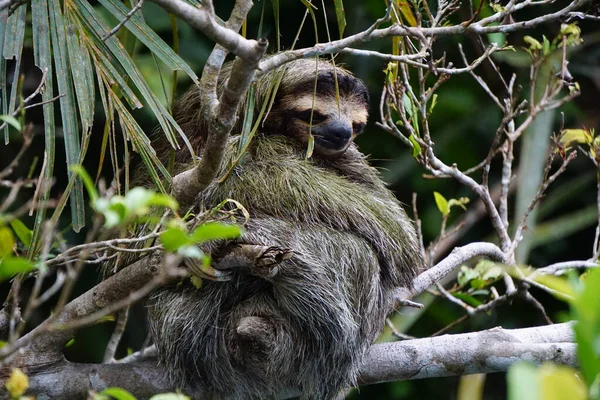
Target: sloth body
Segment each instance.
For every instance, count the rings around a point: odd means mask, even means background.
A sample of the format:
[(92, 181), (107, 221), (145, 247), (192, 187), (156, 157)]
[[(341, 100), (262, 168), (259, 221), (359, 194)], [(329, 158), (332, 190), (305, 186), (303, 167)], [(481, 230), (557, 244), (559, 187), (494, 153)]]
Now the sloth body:
[[(244, 235), (232, 243), (280, 247), (292, 250), (292, 255), (267, 274), (251, 268), (232, 269), (227, 282), (205, 281), (199, 290), (187, 283), (157, 290), (149, 300), (150, 327), (161, 361), (168, 369), (175, 384), (192, 388), (206, 388), (224, 398), (255, 398), (274, 397), (287, 389), (297, 389), (305, 399), (326, 399), (335, 397), (341, 389), (355, 385), (361, 358), (383, 328), (386, 315), (393, 308), (393, 293), (397, 287), (409, 285), (420, 262), (413, 227), (399, 203), (351, 141), (367, 122), (366, 93), (361, 82), (343, 69), (336, 70), (340, 99), (338, 103), (331, 89), (333, 66), (321, 60), (312, 129), (315, 139), (315, 156), (305, 159), (308, 125), (306, 116), (313, 106), (314, 60), (293, 62), (285, 74), (273, 111), (265, 123), (265, 131), (253, 139), (243, 160), (223, 182), (214, 182), (197, 197), (199, 211), (210, 209), (229, 198), (239, 201), (251, 213)], [(239, 137), (230, 138), (220, 172), (222, 177), (238, 154)], [(230, 243), (218, 243), (202, 248), (216, 259)], [(289, 74), (312, 67), (301, 77)], [(198, 147), (202, 145), (202, 132), (197, 132)], [(191, 132), (185, 128), (186, 120), (180, 121), (189, 137)], [(274, 76), (263, 76), (266, 83)]]

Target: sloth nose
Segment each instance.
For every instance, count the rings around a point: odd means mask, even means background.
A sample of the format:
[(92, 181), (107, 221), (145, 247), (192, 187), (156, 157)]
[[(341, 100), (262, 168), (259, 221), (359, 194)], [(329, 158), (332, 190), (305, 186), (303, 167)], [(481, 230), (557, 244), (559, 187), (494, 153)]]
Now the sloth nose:
[(331, 136), (331, 138), (335, 141), (344, 143), (348, 141), (352, 138), (352, 128), (349, 124), (345, 124), (342, 122), (336, 121), (332, 122), (329, 128), (329, 132)]

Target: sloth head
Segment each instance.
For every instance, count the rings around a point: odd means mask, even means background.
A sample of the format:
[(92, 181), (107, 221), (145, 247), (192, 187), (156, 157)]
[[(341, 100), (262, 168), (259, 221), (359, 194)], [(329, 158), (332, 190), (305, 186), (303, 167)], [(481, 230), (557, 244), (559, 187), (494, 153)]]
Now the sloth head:
[[(266, 135), (282, 135), (291, 138), (306, 148), (311, 133), (314, 139), (314, 154), (330, 157), (343, 153), (350, 145), (353, 139), (363, 131), (368, 118), (368, 92), (364, 84), (345, 69), (335, 66), (329, 61), (322, 59), (299, 59), (283, 65), (283, 74), (270, 111), (260, 126), (259, 133)], [(193, 85), (176, 104), (173, 111), (175, 119), (193, 144), (197, 155), (204, 144), (208, 133), (207, 123), (202, 118), (199, 88)], [(271, 101), (268, 97), (280, 76), (281, 68), (258, 76), (255, 91), (255, 110), (260, 110), (265, 101)], [(170, 146), (162, 134), (154, 143), (158, 155), (166, 159)], [(223, 90), (230, 75), (232, 63), (225, 63), (222, 69), (219, 80), (219, 93)], [(242, 130), (244, 104), (240, 104), (237, 124), (232, 133), (239, 134)], [(176, 161), (181, 162), (189, 161), (189, 153), (184, 150), (178, 153)]]
[[(303, 145), (307, 145), (311, 133), (314, 138), (314, 153), (326, 156), (333, 156), (343, 153), (349, 146), (355, 137), (363, 132), (368, 116), (368, 91), (362, 82), (347, 71), (324, 60), (307, 59), (294, 61), (284, 66), (285, 71), (271, 111), (263, 124), (263, 133), (289, 136)], [(263, 97), (266, 89), (277, 79), (278, 71), (274, 71), (259, 78), (256, 91)], [(257, 95), (257, 100), (263, 100)]]

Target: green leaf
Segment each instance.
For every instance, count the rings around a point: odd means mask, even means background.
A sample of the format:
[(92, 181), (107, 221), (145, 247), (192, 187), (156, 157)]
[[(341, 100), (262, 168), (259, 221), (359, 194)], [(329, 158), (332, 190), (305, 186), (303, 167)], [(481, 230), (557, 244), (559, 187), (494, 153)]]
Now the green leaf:
[(172, 252), (176, 252), (180, 247), (185, 246), (190, 244), (190, 240), (186, 232), (180, 228), (176, 227), (172, 227), (164, 231), (160, 234), (160, 240), (164, 247), (166, 249)]
[(332, 0), (334, 1), (334, 5), (336, 16), (340, 37), (341, 38), (343, 38), (343, 33), (345, 29), (346, 25), (345, 11), (344, 10), (343, 0)]
[(20, 219), (14, 218), (16, 219), (11, 220), (10, 224), (13, 230), (19, 239), (26, 247), (30, 247), (31, 241), (33, 234), (32, 230), (28, 229), (24, 223)]
[(466, 284), (470, 281), (477, 278), (479, 276), (478, 272), (471, 268), (463, 264), (460, 268), (459, 273), (458, 271), (457, 281), (460, 286), (464, 286)]
[[(48, 11), (48, 4), (47, 0), (38, 0), (31, 3), (32, 11), (31, 18), (32, 24), (34, 56), (35, 64), (42, 70), (48, 68), (46, 76), (45, 88), (42, 94), (42, 100), (45, 104), (42, 106), (43, 112), (45, 147), (45, 167), (43, 171), (43, 179), (49, 182), (54, 178), (55, 148), (55, 130), (54, 107), (54, 88), (51, 53), (50, 30)], [(41, 232), (45, 221), (46, 207), (38, 207), (36, 213), (33, 231), (34, 231), (31, 248), (35, 250), (28, 253), (28, 257), (33, 258), (39, 250), (40, 244)], [(39, 199), (40, 204), (48, 201), (50, 196), (50, 186), (41, 191)]]
[(191, 240), (195, 243), (200, 243), (211, 240), (222, 239), (231, 239), (238, 238), (243, 233), (243, 229), (236, 225), (217, 223), (205, 223), (196, 228), (191, 235)]
[(461, 300), (469, 305), (473, 307), (477, 307), (482, 304), (484, 304), (479, 300), (472, 296), (474, 295), (458, 292), (456, 292), (451, 295)]
[(573, 289), (566, 278), (557, 276), (549, 275), (540, 275), (535, 277), (535, 281), (559, 293), (554, 296), (561, 300), (569, 302), (573, 299), (574, 293)]
[[(125, 27), (130, 31), (143, 43), (147, 46), (151, 53), (157, 57), (167, 65), (171, 70), (182, 70), (191, 78), (194, 83), (199, 83), (198, 77), (185, 61), (172, 50), (144, 21), (139, 12), (135, 12), (125, 23)], [(121, 1), (109, 0), (99, 0), (100, 3), (111, 13), (115, 16), (118, 21), (123, 21), (130, 10)]]
[(577, 340), (578, 348), (577, 348), (579, 364), (584, 376), (586, 382), (589, 387), (597, 383), (600, 372), (600, 296), (598, 296), (600, 289), (600, 269), (594, 269), (588, 272), (584, 281), (583, 290), (576, 296), (572, 310), (577, 322), (574, 327), (575, 335)]
[(11, 278), (16, 275), (22, 273), (27, 273), (35, 270), (35, 266), (29, 261), (21, 257), (6, 256), (0, 260), (0, 282), (4, 281)]
[[(67, 48), (65, 23), (61, 11), (59, 2), (52, 0), (49, 4), (49, 15), (54, 59), (56, 70), (61, 72), (56, 74), (59, 93), (63, 94), (59, 100), (61, 113), (63, 134), (67, 165), (77, 165), (80, 161), (81, 151), (77, 120), (77, 106), (71, 73), (66, 72), (71, 70)], [(76, 233), (85, 225), (85, 206), (83, 196), (83, 187), (80, 179), (76, 179), (71, 189), (71, 193), (64, 193), (63, 195), (70, 195), (73, 228)], [(68, 174), (71, 179), (74, 172), (69, 170)]]
[(507, 375), (508, 392), (507, 395), (508, 400), (543, 400), (540, 396), (540, 382), (539, 375), (536, 368), (532, 365), (524, 362), (520, 362), (512, 365), (509, 369)]
[(93, 123), (94, 114), (95, 96), (95, 87), (93, 69), (90, 56), (86, 47), (78, 35), (72, 34), (66, 35), (69, 58), (71, 65), (71, 73), (77, 97), (77, 104), (82, 125), (82, 132), (84, 135), (90, 130)]
[(590, 144), (593, 142), (593, 138), (590, 132), (586, 129), (565, 129), (561, 131), (560, 142), (564, 146), (569, 148), (572, 143), (585, 144)]
[(100, 392), (99, 394), (109, 396), (117, 400), (136, 400), (136, 397), (134, 396), (129, 392), (124, 389), (115, 387), (110, 387)]
[(0, 115), (0, 121), (4, 121), (5, 122), (16, 130), (20, 132), (22, 130), (22, 126), (16, 118), (10, 115)]
[(577, 375), (577, 371), (572, 368), (565, 366), (546, 363), (540, 366), (538, 370), (541, 382), (541, 399), (548, 400), (560, 400), (564, 399), (575, 400), (587, 400), (587, 395), (585, 386)]
[(448, 202), (440, 193), (436, 192), (434, 192), (434, 196), (436, 204), (438, 208), (438, 209), (442, 214), (445, 217), (449, 214), (450, 210)]
[(408, 139), (413, 146), (413, 150), (412, 155), (414, 158), (418, 157), (421, 153), (421, 147), (420, 145), (415, 138), (413, 134), (411, 134), (408, 138)]
[(9, 256), (12, 254), (15, 243), (14, 238), (12, 232), (8, 227), (4, 226), (0, 226), (0, 258)]
[(529, 43), (529, 49), (533, 51), (537, 50), (541, 50), (543, 47), (541, 43), (539, 41), (532, 37), (528, 35), (527, 35), (523, 37), (523, 39), (528, 45)]

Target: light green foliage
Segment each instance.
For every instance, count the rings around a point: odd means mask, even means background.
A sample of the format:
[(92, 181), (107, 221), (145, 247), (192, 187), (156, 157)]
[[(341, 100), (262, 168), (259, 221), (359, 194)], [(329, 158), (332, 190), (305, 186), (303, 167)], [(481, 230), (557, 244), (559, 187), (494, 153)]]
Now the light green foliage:
[(434, 192), (434, 198), (438, 209), (444, 217), (448, 216), (450, 212), (452, 207), (457, 206), (461, 207), (462, 209), (466, 211), (466, 206), (469, 202), (468, 198), (464, 197), (457, 199), (452, 199), (448, 200), (442, 195), (438, 192)]
[(105, 226), (110, 227), (133, 222), (137, 218), (149, 215), (153, 206), (168, 208), (175, 210), (179, 207), (175, 200), (169, 196), (156, 193), (144, 188), (137, 187), (130, 190), (125, 196), (115, 195), (109, 198), (98, 198), (93, 204), (94, 209), (105, 216)]
[(94, 396), (94, 400), (113, 400), (111, 399), (120, 400), (136, 400), (136, 397), (129, 392), (124, 389), (116, 387), (111, 387), (102, 391)]
[(233, 239), (238, 237), (244, 232), (241, 227), (234, 225), (219, 223), (205, 223), (195, 228), (191, 233), (187, 233), (187, 229), (179, 224), (171, 223), (168, 229), (161, 233), (160, 239), (165, 249), (178, 253), (186, 257), (197, 258), (205, 260), (209, 262), (211, 260), (195, 245), (211, 240), (218, 240)]
[(16, 243), (11, 229), (6, 226), (0, 224), (0, 282), (10, 278), (20, 273), (25, 273), (35, 270), (35, 265), (24, 258), (14, 256), (13, 251)]
[(546, 363), (538, 367), (525, 363), (517, 363), (510, 367), (507, 375), (508, 387), (508, 400), (583, 400), (587, 399), (585, 387), (579, 378), (576, 371), (572, 368)]
[(573, 314), (577, 321), (574, 329), (578, 345), (578, 358), (582, 372), (590, 392), (591, 398), (596, 399), (600, 399), (600, 295), (600, 270), (594, 269), (587, 273), (583, 282), (583, 288), (580, 287), (572, 308)]

